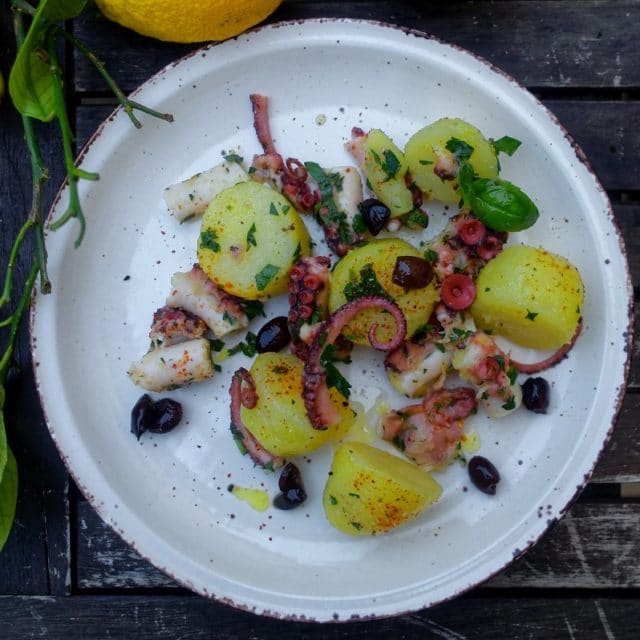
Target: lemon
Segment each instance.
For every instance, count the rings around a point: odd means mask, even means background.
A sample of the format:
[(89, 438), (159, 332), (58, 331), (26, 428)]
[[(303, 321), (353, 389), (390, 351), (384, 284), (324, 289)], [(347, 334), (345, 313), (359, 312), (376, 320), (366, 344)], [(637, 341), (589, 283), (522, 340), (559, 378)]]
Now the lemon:
[(95, 0), (98, 7), (107, 18), (137, 32), (160, 40), (185, 43), (226, 39), (239, 34), (262, 21), (277, 8), (282, 0), (183, 0), (179, 2), (174, 0)]

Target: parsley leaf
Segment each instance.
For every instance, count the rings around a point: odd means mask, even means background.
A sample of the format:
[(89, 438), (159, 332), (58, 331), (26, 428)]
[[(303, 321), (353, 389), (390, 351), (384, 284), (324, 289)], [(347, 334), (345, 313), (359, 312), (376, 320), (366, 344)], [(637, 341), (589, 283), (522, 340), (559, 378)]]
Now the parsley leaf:
[(496, 153), (496, 155), (500, 153), (504, 153), (509, 156), (512, 156), (519, 147), (521, 145), (521, 141), (509, 136), (504, 136), (497, 140), (491, 140), (491, 143)]
[(218, 240), (217, 233), (212, 229), (207, 229), (202, 231), (199, 238), (201, 247), (208, 249), (216, 253), (220, 251), (220, 244), (216, 241)]
[(224, 155), (223, 156), (224, 160), (231, 163), (235, 163), (240, 164), (243, 162), (244, 158), (241, 156), (235, 153), (231, 152), (231, 153)]
[(264, 305), (261, 301), (257, 300), (246, 300), (242, 299), (240, 302), (244, 312), (249, 320), (251, 320), (259, 315), (266, 317), (264, 310)]
[(377, 278), (375, 271), (372, 264), (366, 264), (360, 271), (360, 282), (353, 279), (344, 287), (343, 292), (348, 301), (367, 296), (378, 296), (391, 299), (391, 297), (380, 283)]
[(474, 148), (464, 141), (454, 137), (451, 137), (445, 145), (445, 148), (453, 154), (455, 159), (459, 162), (469, 159), (474, 150)]
[(255, 280), (258, 291), (263, 291), (267, 287), (269, 283), (276, 275), (280, 270), (280, 268), (276, 266), (271, 264), (267, 264), (260, 272), (255, 275)]
[(320, 359), (321, 366), (325, 369), (327, 385), (329, 388), (333, 387), (347, 399), (350, 395), (351, 384), (347, 381), (334, 364), (336, 347), (334, 344), (329, 344), (322, 352)]
[(247, 239), (246, 237), (247, 243), (247, 249), (248, 251), (251, 245), (255, 247), (257, 246), (256, 239), (255, 240), (256, 227), (255, 223), (253, 223), (247, 234)]
[(533, 322), (539, 313), (537, 312), (533, 312), (529, 310), (527, 310), (527, 314), (526, 314), (525, 318)]
[(241, 351), (246, 357), (252, 357), (256, 355), (257, 351), (257, 336), (251, 332), (247, 332), (245, 339), (246, 340), (239, 343), (233, 347), (228, 350), (228, 355), (231, 356)]

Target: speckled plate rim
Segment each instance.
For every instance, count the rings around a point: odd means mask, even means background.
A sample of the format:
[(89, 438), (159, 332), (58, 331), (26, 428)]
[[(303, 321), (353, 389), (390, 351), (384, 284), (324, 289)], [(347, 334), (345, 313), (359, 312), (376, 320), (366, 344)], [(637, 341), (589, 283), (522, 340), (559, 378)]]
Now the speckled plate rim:
[[(205, 46), (162, 70), (155, 77), (170, 73), (193, 56), (243, 42), (247, 46), (255, 46), (257, 41), (268, 45), (269, 37), (298, 36), (301, 30), (311, 37), (330, 39), (349, 34), (349, 29), (369, 30), (384, 41), (406, 38), (415, 46), (438, 47), (446, 54), (472, 66), (479, 65), (490, 70), (496, 80), (507, 93), (513, 91), (530, 104), (530, 108), (545, 116), (566, 141), (565, 153), (572, 154), (585, 171), (585, 180), (594, 195), (601, 199), (601, 204), (619, 251), (616, 268), (623, 281), (617, 292), (617, 302), (625, 301), (626, 315), (616, 324), (619, 330), (616, 345), (620, 353), (611, 362), (617, 394), (601, 409), (605, 420), (596, 431), (590, 454), (578, 463), (571, 461), (573, 468), (569, 476), (575, 480), (572, 488), (564, 483), (548, 519), (534, 527), (513, 546), (494, 554), (471, 573), (461, 575), (456, 588), (428, 593), (413, 588), (388, 602), (372, 600), (366, 593), (342, 606), (339, 602), (318, 603), (310, 599), (273, 597), (268, 593), (252, 593), (251, 589), (234, 592), (226, 584), (213, 585), (201, 582), (189, 560), (177, 554), (174, 558), (152, 531), (132, 513), (115, 513), (109, 505), (114, 501), (101, 499), (110, 487), (95, 485), (91, 478), (91, 470), (83, 465), (82, 452), (74, 449), (73, 435), (60, 423), (50, 392), (51, 387), (43, 368), (34, 366), (37, 385), (49, 430), (71, 475), (103, 519), (146, 558), (181, 583), (199, 593), (242, 609), (278, 618), (317, 621), (338, 621), (394, 615), (417, 610), (454, 597), (497, 573), (536, 542), (550, 524), (563, 515), (588, 480), (602, 451), (610, 439), (623, 396), (629, 368), (633, 327), (633, 294), (623, 241), (606, 195), (582, 152), (553, 115), (542, 104), (511, 78), (487, 62), (460, 48), (445, 44), (430, 36), (413, 30), (370, 21), (339, 19), (317, 19), (273, 24), (258, 28), (227, 42)], [(38, 317), (43, 304), (41, 295), (36, 294), (30, 317), (33, 361), (37, 363), (43, 353)], [(83, 149), (80, 158), (86, 157), (121, 109), (116, 109)], [(142, 102), (153, 77), (135, 92)], [(64, 186), (52, 209), (52, 216), (65, 192)]]

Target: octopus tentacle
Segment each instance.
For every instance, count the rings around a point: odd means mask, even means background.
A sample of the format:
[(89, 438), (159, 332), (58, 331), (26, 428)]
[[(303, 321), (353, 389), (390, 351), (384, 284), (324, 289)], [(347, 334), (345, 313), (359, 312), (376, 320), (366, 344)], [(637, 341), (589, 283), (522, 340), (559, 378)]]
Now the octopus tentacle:
[(580, 320), (570, 341), (561, 347), (553, 354), (549, 357), (536, 363), (527, 364), (516, 361), (512, 359), (511, 364), (516, 368), (519, 373), (528, 374), (535, 374), (554, 366), (564, 359), (574, 345), (582, 330), (582, 320)]
[(402, 311), (394, 302), (380, 296), (366, 296), (346, 303), (323, 322), (309, 349), (303, 372), (303, 397), (310, 422), (315, 429), (325, 429), (339, 421), (340, 417), (330, 398), (326, 377), (326, 372), (321, 362), (321, 356), (326, 348), (335, 343), (345, 325), (365, 308), (377, 308), (391, 313), (396, 323), (396, 334), (386, 343), (378, 341), (375, 336), (375, 324), (370, 328), (368, 335), (373, 347), (379, 350), (389, 351), (397, 348), (405, 338), (407, 330), (406, 320)]
[(231, 403), (230, 407), (231, 421), (230, 425), (232, 434), (244, 448), (256, 465), (268, 468), (275, 469), (283, 466), (285, 461), (282, 457), (275, 456), (266, 450), (248, 430), (241, 417), (241, 405), (252, 409), (257, 402), (258, 398), (254, 381), (249, 371), (244, 368), (239, 368), (233, 375), (230, 389)]
[(201, 318), (189, 312), (182, 309), (170, 307), (166, 305), (157, 309), (153, 316), (153, 319), (149, 334), (153, 347), (165, 346), (165, 347), (195, 339), (201, 338), (207, 330), (207, 325)]
[(288, 316), (289, 327), (292, 338), (292, 351), (298, 358), (305, 360), (308, 354), (309, 347), (328, 312), (328, 304), (331, 260), (326, 256), (302, 257), (295, 263), (290, 272), (288, 285), (290, 309)]

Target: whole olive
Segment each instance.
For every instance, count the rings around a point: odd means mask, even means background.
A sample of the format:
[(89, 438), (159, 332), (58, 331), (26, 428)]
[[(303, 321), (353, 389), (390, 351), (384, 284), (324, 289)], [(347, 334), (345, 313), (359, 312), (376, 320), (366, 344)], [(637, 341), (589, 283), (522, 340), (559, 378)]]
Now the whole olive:
[(270, 320), (261, 327), (256, 337), (256, 350), (259, 353), (272, 352), (277, 352), (283, 349), (291, 340), (287, 317), (283, 316), (278, 316)]
[(381, 201), (374, 198), (370, 198), (359, 203), (358, 208), (362, 216), (365, 225), (371, 234), (375, 236), (379, 234), (386, 224), (390, 217), (390, 209)]
[(139, 440), (142, 434), (147, 430), (149, 425), (153, 422), (154, 418), (153, 401), (148, 394), (144, 394), (138, 399), (131, 412), (131, 423), (130, 430), (137, 438)]
[(164, 398), (155, 402), (153, 406), (154, 415), (154, 419), (147, 429), (152, 432), (157, 433), (165, 433), (176, 427), (182, 419), (182, 405), (176, 401), (168, 398)]
[(413, 256), (401, 256), (397, 257), (392, 277), (392, 282), (406, 289), (417, 289), (426, 287), (432, 280), (434, 275), (433, 268), (430, 262), (422, 258)]
[(144, 394), (139, 399), (134, 406), (131, 413), (131, 432), (139, 439), (146, 430), (155, 433), (165, 433), (171, 430), (178, 425), (182, 418), (182, 405), (178, 402), (168, 398), (164, 398), (154, 402), (148, 394)]
[(494, 465), (487, 459), (481, 456), (474, 456), (469, 460), (468, 467), (468, 472), (472, 482), (480, 490), (490, 495), (495, 495), (497, 485), (500, 480), (500, 474)]
[(549, 405), (550, 397), (550, 386), (546, 379), (539, 377), (529, 378), (523, 383), (522, 388), (523, 397), (522, 398), (523, 403), (527, 409), (535, 413), (546, 414)]
[(276, 508), (287, 510), (297, 507), (304, 503), (307, 499), (307, 495), (303, 485), (301, 475), (297, 466), (292, 463), (287, 463), (282, 470), (279, 480), (279, 486), (281, 493), (276, 496), (273, 503)]

